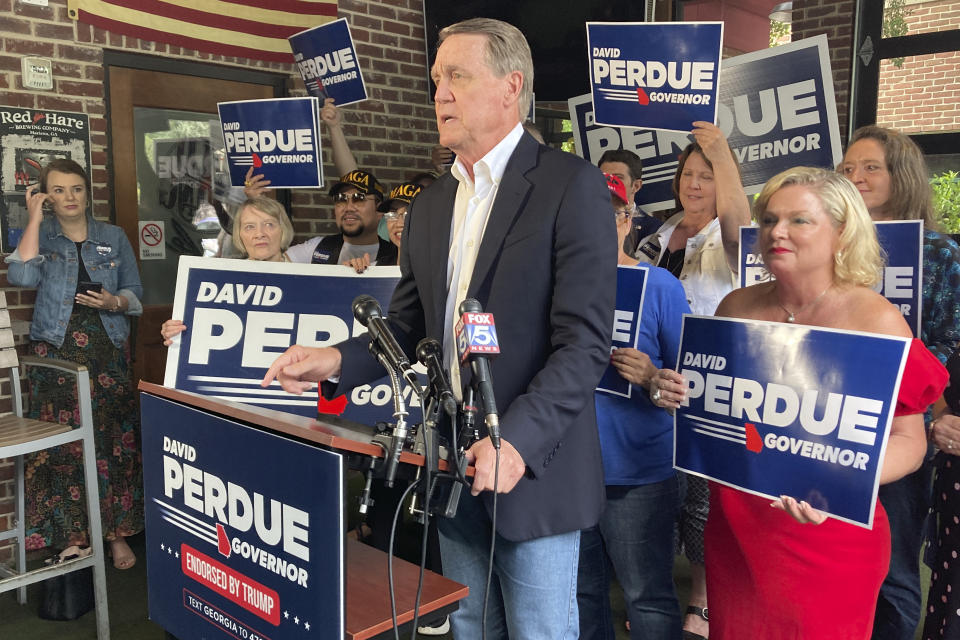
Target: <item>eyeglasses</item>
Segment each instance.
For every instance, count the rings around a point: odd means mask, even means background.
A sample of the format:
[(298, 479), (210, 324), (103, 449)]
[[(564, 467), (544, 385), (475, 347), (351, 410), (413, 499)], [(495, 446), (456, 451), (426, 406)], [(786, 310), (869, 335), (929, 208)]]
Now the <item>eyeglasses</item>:
[(368, 194), (357, 192), (351, 194), (341, 193), (336, 194), (334, 197), (334, 203), (345, 203), (351, 200), (355, 203), (363, 202), (368, 198)]
[(625, 208), (614, 209), (615, 216), (618, 220), (622, 216), (629, 216), (633, 213), (630, 209), (625, 207)]
[(403, 210), (391, 210), (384, 213), (384, 218), (389, 221), (398, 220), (404, 220), (407, 214), (407, 210), (405, 209)]

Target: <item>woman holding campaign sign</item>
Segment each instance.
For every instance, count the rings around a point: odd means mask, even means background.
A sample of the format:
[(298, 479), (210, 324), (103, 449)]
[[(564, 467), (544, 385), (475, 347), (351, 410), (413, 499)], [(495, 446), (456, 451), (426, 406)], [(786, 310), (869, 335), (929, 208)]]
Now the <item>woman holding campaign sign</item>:
[[(673, 181), (677, 212), (655, 233), (641, 240), (635, 256), (642, 261), (665, 268), (680, 280), (693, 314), (712, 315), (720, 301), (736, 286), (738, 268), (739, 228), (750, 224), (749, 206), (741, 181), (738, 164), (721, 130), (711, 123), (697, 121), (692, 132), (695, 140), (681, 154)], [(707, 516), (708, 494), (706, 484), (701, 478), (687, 476), (687, 491), (681, 519), (680, 536), (685, 554), (691, 563), (692, 589), (684, 626), (685, 636), (692, 639), (708, 637), (707, 607), (703, 566), (703, 528)]]
[[(944, 363), (960, 342), (960, 248), (948, 237), (937, 232), (927, 168), (922, 151), (908, 136), (893, 130), (871, 125), (855, 130), (838, 170), (854, 183), (874, 221), (919, 220), (924, 222), (923, 245), (920, 340)], [(912, 639), (921, 615), (921, 596), (919, 562), (925, 520), (928, 512), (932, 465), (928, 460), (920, 469), (904, 478), (881, 488), (879, 496), (887, 511), (893, 536), (891, 563), (878, 600), (874, 637), (880, 640), (907, 640)]]
[[(731, 638), (867, 638), (871, 635), (877, 594), (889, 562), (890, 532), (882, 505), (876, 506), (872, 530), (828, 517), (806, 502), (787, 495), (773, 501), (714, 483), (711, 487), (710, 517), (705, 535), (708, 591), (711, 605), (711, 639), (720, 640)], [(871, 289), (880, 277), (882, 265), (880, 248), (866, 208), (853, 185), (838, 174), (819, 169), (797, 168), (779, 174), (766, 183), (753, 206), (761, 227), (760, 248), (766, 267), (777, 279), (731, 292), (721, 303), (716, 315), (774, 322), (793, 322), (836, 329), (910, 337), (910, 331), (898, 309)], [(910, 349), (879, 477), (881, 485), (894, 481), (918, 469), (926, 448), (922, 419), (923, 410), (940, 395), (947, 379), (943, 365), (915, 340)], [(662, 369), (651, 386), (653, 399), (661, 406), (678, 409), (687, 392), (686, 380), (675, 371)]]
[[(283, 206), (276, 201), (265, 197), (254, 197), (246, 200), (239, 209), (233, 226), (233, 244), (247, 259), (270, 262), (289, 262), (286, 251), (290, 244), (294, 231)], [(175, 336), (184, 331), (186, 327), (181, 320), (169, 319), (160, 327), (165, 346), (169, 346)]]
[[(142, 288), (135, 257), (123, 229), (97, 221), (88, 211), (89, 179), (82, 166), (69, 159), (56, 159), (41, 170), (38, 185), (27, 189), (26, 200), (29, 218), (16, 251), (5, 259), (9, 264), (8, 279), (13, 285), (38, 288), (31, 328), (31, 349), (36, 356), (62, 359), (85, 365), (91, 371), (92, 403), (102, 524), (117, 569), (131, 568), (137, 559), (124, 538), (142, 531), (144, 514), (138, 411), (129, 369), (129, 315), (140, 315)], [(27, 549), (49, 546), (87, 545), (80, 446), (68, 445), (30, 456), (24, 473), (35, 488), (27, 508), (28, 528)], [(69, 424), (78, 419), (76, 395), (71, 381), (30, 369), (32, 417)]]

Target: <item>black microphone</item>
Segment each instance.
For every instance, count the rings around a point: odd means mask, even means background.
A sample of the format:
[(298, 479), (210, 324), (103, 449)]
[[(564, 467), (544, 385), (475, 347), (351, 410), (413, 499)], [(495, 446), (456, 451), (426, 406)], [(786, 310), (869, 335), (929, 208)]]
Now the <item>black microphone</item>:
[(492, 384), (489, 361), (489, 356), (499, 354), (499, 348), (492, 314), (483, 313), (481, 304), (475, 299), (467, 298), (459, 306), (460, 320), (457, 325), (456, 340), (460, 362), (470, 359), (473, 380), (477, 387), (482, 411), (492, 443), (496, 449), (500, 448), (499, 419)]
[(416, 374), (413, 370), (407, 357), (399, 345), (382, 315), (382, 310), (377, 300), (370, 295), (364, 294), (355, 298), (352, 304), (353, 315), (368, 331), (371, 341), (378, 347), (391, 366), (395, 368), (402, 375), (404, 379), (419, 395), (421, 388)]
[(436, 391), (442, 409), (451, 417), (456, 417), (456, 401), (442, 363), (442, 348), (437, 339), (427, 337), (423, 339), (417, 344), (416, 353), (418, 361), (426, 367), (430, 386)]

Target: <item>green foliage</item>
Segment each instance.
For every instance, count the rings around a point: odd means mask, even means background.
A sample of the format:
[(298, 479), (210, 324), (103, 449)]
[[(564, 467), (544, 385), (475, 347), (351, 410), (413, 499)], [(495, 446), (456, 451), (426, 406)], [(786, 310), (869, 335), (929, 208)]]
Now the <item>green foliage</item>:
[(949, 233), (960, 233), (960, 174), (956, 171), (947, 171), (933, 177), (930, 182), (933, 192), (933, 202), (944, 230)]
[[(905, 0), (886, 0), (884, 5), (882, 29), (882, 37), (887, 38), (907, 35), (908, 29), (906, 19), (913, 12), (905, 7)], [(901, 68), (905, 58), (900, 57), (890, 59), (896, 68)]]
[(773, 47), (778, 45), (782, 39), (786, 38), (788, 42), (791, 35), (791, 23), (772, 19), (770, 21), (769, 46)]

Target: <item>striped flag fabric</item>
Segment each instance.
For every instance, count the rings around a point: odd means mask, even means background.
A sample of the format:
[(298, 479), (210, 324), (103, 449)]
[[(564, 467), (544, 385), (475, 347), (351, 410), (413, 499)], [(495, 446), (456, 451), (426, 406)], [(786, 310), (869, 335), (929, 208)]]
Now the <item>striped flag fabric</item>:
[(115, 33), (214, 54), (277, 62), (293, 63), (293, 58), (287, 38), (295, 33), (335, 20), (337, 16), (337, 0), (68, 0), (68, 13), (71, 18)]

